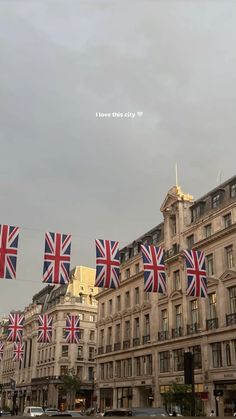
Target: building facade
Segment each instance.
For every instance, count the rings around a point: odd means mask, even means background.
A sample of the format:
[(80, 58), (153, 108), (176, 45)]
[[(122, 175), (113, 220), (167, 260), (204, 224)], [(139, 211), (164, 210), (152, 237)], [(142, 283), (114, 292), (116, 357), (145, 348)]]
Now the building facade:
[[(119, 289), (102, 290), (98, 294), (98, 343), (96, 384), (98, 403), (102, 411), (109, 407), (126, 407), (165, 406), (169, 408), (166, 396), (174, 383), (180, 387), (184, 382), (184, 352), (192, 352), (194, 356), (195, 391), (198, 411), (208, 413), (212, 408), (219, 414), (231, 416), (236, 409), (236, 175), (198, 200), (193, 200), (192, 196), (184, 194), (179, 186), (173, 187), (168, 193), (161, 207), (163, 222), (121, 250), (121, 285)], [(167, 278), (167, 294), (144, 293), (143, 267), (140, 250), (141, 243), (164, 246)], [(183, 256), (183, 249), (203, 250), (206, 255), (208, 290), (208, 298), (186, 297), (186, 275)], [(172, 408), (181, 409), (177, 402)]]
[[(1, 379), (3, 387), (2, 406), (12, 406), (14, 393), (10, 393), (11, 380), (15, 380), (15, 387), (14, 396), (21, 413), (26, 405), (35, 405), (45, 407), (57, 407), (63, 410), (67, 408), (85, 408), (93, 405), (96, 336), (97, 302), (95, 298), (97, 290), (94, 286), (94, 279), (95, 273), (94, 269), (80, 266), (75, 268), (71, 273), (71, 278), (69, 284), (58, 286), (47, 286), (34, 296), (32, 302), (24, 311), (25, 317), (23, 339), (25, 346), (24, 358), (22, 362), (12, 363), (12, 343), (6, 342), (2, 364), (2, 370)], [(64, 331), (67, 314), (80, 315), (80, 344), (66, 344), (64, 336)], [(51, 315), (53, 319), (53, 336), (52, 343), (37, 343), (38, 329), (38, 317), (40, 313)], [(67, 392), (63, 385), (62, 376), (69, 372), (78, 377), (81, 384), (79, 391), (72, 400), (67, 397)]]

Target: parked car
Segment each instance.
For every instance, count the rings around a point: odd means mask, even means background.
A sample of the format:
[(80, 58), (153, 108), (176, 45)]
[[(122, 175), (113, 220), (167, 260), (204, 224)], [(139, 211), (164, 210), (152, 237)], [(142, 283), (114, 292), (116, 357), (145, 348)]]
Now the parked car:
[(32, 406), (28, 406), (26, 407), (25, 408), (23, 413), (23, 417), (24, 416), (28, 417), (26, 416), (35, 417), (40, 416), (44, 414), (44, 411), (42, 407)]
[(132, 415), (135, 416), (169, 416), (167, 412), (164, 408), (133, 408), (132, 411)]
[(61, 413), (59, 409), (55, 408), (48, 408), (44, 409), (44, 415), (51, 416), (56, 415)]
[(80, 412), (78, 411), (74, 411), (68, 410), (64, 413), (68, 413), (73, 417), (85, 416)]
[(11, 416), (11, 412), (10, 411), (6, 411), (2, 410), (0, 412), (0, 416)]
[(116, 408), (118, 409), (112, 409), (106, 410), (103, 416), (133, 416), (132, 411), (131, 409), (127, 409), (119, 408), (121, 409)]

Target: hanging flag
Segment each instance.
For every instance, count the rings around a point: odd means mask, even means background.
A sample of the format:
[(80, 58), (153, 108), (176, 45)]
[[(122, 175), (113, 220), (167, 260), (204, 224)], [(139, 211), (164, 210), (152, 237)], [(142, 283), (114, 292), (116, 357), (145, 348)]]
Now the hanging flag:
[(119, 278), (120, 270), (120, 260), (119, 243), (118, 241), (100, 240), (95, 240), (96, 246), (96, 271), (95, 286), (105, 288), (118, 288), (120, 285), (120, 276)]
[(80, 333), (80, 320), (78, 315), (67, 315), (65, 331), (65, 339), (67, 343), (79, 343)]
[(39, 315), (38, 318), (38, 323), (39, 321), (38, 328), (38, 335), (37, 342), (46, 343), (51, 343), (52, 341), (52, 320), (53, 320), (52, 316), (44, 314), (45, 315)]
[(7, 340), (9, 341), (18, 342), (22, 340), (23, 328), (24, 318), (24, 314), (10, 313), (9, 317), (8, 332)]
[(0, 361), (4, 360), (3, 359), (4, 349), (4, 343), (2, 342), (0, 342)]
[(19, 227), (17, 227), (6, 225), (0, 225), (0, 278), (13, 279), (17, 278), (16, 277), (17, 251), (18, 249)]
[(166, 283), (166, 277), (164, 261), (164, 254), (162, 246), (156, 247), (152, 245), (141, 245), (141, 249), (143, 261), (144, 271), (144, 292), (157, 292), (161, 293), (166, 294), (167, 290)]
[(187, 296), (202, 297), (207, 297), (207, 280), (206, 276), (205, 257), (205, 253), (201, 251), (191, 250), (184, 250), (185, 261), (186, 265), (187, 281), (187, 293), (186, 291)]
[(20, 342), (16, 342), (14, 343), (13, 356), (13, 361), (17, 362), (22, 361), (23, 361), (24, 353), (24, 343)]
[(46, 232), (45, 237), (45, 250), (44, 257), (43, 278), (43, 282), (54, 284), (65, 284), (69, 282), (70, 261), (71, 245), (71, 235), (69, 235), (58, 233), (54, 233)]

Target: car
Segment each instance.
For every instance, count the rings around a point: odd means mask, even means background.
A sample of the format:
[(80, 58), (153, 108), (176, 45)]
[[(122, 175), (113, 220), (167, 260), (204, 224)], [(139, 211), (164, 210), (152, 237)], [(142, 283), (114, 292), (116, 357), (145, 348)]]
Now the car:
[(61, 413), (59, 409), (55, 408), (48, 408), (44, 409), (44, 415), (51, 416), (59, 414), (60, 416), (60, 412)]
[(132, 411), (132, 415), (135, 416), (169, 416), (167, 412), (164, 408), (133, 408)]
[(73, 417), (85, 416), (80, 412), (78, 411), (74, 411), (68, 410), (64, 413), (68, 413)]
[(42, 416), (44, 413), (44, 411), (42, 407), (34, 406), (28, 406), (26, 407), (25, 408), (23, 414), (24, 418), (26, 415), (26, 417), (28, 416), (33, 417)]
[(10, 411), (6, 411), (2, 410), (0, 412), (0, 416), (11, 416), (11, 412)]
[(131, 409), (118, 408), (116, 409), (112, 409), (106, 410), (103, 416), (133, 416), (132, 411)]

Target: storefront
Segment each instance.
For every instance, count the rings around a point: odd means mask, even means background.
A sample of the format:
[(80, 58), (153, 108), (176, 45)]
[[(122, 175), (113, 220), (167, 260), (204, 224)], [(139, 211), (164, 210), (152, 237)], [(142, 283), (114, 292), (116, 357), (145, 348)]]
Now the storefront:
[(218, 415), (229, 416), (233, 416), (236, 411), (236, 382), (235, 380), (233, 381), (226, 381), (216, 382), (214, 383), (215, 387), (215, 391), (214, 391), (216, 403), (216, 413), (218, 417)]

